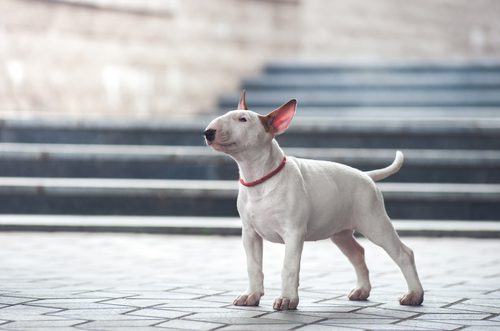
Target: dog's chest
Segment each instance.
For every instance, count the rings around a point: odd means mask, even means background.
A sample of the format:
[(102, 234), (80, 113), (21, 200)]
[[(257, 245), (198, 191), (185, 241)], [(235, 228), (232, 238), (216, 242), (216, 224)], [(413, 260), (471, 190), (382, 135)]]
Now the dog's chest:
[(249, 226), (255, 230), (259, 235), (270, 242), (283, 243), (282, 235), (284, 232), (284, 223), (286, 208), (276, 204), (274, 204), (270, 201), (265, 199), (250, 199), (247, 197), (239, 198), (238, 203), (238, 209), (245, 226)]

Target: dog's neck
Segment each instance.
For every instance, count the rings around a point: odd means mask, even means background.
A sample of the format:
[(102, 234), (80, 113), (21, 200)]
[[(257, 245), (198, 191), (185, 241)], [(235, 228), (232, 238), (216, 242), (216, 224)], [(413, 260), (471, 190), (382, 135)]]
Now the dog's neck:
[(273, 139), (270, 143), (265, 145), (264, 148), (259, 148), (259, 150), (249, 150), (234, 156), (233, 157), (237, 163), (239, 168), (240, 176), (245, 182), (251, 182), (259, 179), (267, 175), (278, 167), (282, 161), (285, 155), (276, 140)]

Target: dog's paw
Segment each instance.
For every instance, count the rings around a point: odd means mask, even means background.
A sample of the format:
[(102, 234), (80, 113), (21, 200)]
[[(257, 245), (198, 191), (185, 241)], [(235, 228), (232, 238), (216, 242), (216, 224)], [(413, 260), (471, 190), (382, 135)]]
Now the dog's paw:
[(233, 301), (233, 305), (240, 306), (258, 306), (260, 302), (260, 299), (262, 295), (259, 293), (244, 293), (240, 295)]
[(348, 295), (348, 299), (352, 301), (362, 301), (367, 300), (370, 294), (370, 290), (368, 289), (360, 288), (356, 288), (352, 290), (351, 291)]
[(292, 298), (283, 297), (280, 297), (276, 298), (273, 305), (273, 309), (281, 311), (282, 310), (296, 310), (299, 302), (299, 298), (298, 297)]
[(402, 305), (416, 306), (421, 305), (424, 299), (424, 295), (423, 292), (410, 292), (405, 294), (399, 299), (399, 303)]

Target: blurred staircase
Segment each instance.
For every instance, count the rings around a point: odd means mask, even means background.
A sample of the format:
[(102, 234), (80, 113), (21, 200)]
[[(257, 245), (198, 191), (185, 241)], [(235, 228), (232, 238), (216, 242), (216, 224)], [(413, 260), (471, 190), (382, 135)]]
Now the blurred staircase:
[[(401, 171), (380, 184), (389, 214), (394, 219), (409, 220), (435, 220), (500, 221), (500, 64), (327, 65), (304, 63), (278, 63), (269, 65), (262, 76), (244, 81), (249, 107), (257, 112), (266, 113), (291, 98), (299, 99), (298, 114), (289, 131), (278, 139), (288, 155), (336, 161), (365, 170), (383, 167), (393, 160), (396, 148), (405, 152), (405, 163)], [(43, 121), (3, 120), (0, 125), (0, 219), (16, 220), (13, 215), (102, 215), (173, 216), (196, 217), (199, 222), (215, 217), (236, 217), (237, 169), (232, 160), (205, 147), (201, 134), (212, 116), (188, 122), (152, 123), (72, 121)], [(232, 110), (237, 103), (239, 92), (220, 98), (221, 111)]]

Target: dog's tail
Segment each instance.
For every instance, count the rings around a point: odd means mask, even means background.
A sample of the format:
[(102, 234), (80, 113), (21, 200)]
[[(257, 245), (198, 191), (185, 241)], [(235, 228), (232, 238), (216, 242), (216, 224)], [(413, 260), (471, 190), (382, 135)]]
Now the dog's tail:
[(403, 153), (401, 151), (397, 151), (395, 159), (392, 164), (387, 167), (370, 171), (365, 172), (368, 176), (372, 178), (373, 181), (379, 181), (384, 179), (398, 172), (400, 169), (403, 163), (404, 159)]

